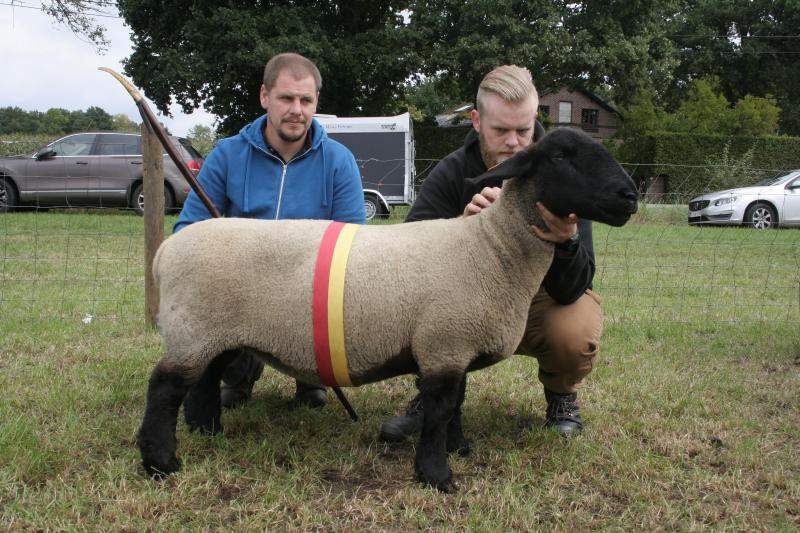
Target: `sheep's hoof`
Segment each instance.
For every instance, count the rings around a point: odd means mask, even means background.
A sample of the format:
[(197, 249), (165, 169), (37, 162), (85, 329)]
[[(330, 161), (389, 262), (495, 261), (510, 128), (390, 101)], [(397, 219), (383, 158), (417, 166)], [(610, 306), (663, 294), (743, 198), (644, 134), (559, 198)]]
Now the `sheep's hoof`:
[(419, 481), (427, 485), (432, 487), (441, 492), (448, 493), (455, 493), (456, 487), (452, 480), (452, 471), (445, 462), (444, 465), (436, 466), (430, 465), (427, 467), (421, 467), (417, 464), (417, 473)]
[(446, 479), (438, 480), (427, 479), (423, 479), (424, 476), (420, 475), (420, 481), (429, 486), (443, 493), (451, 494), (456, 492), (457, 488), (452, 480), (452, 476), (448, 476)]
[(448, 447), (448, 453), (456, 453), (462, 457), (468, 457), (471, 453), (471, 448), (468, 442), (464, 441), (464, 442), (452, 448)]
[(156, 464), (152, 461), (143, 460), (142, 465), (149, 476), (155, 479), (159, 480), (179, 471), (181, 467), (181, 462), (177, 458), (173, 456), (165, 464)]
[(462, 457), (465, 457), (471, 454), (471, 449), (469, 441), (462, 435), (448, 438), (447, 445), (447, 450), (448, 454), (455, 453)]
[(222, 433), (222, 426), (220, 422), (215, 420), (210, 420), (202, 421), (189, 419), (187, 416), (186, 421), (190, 432), (199, 431), (201, 435), (212, 436)]

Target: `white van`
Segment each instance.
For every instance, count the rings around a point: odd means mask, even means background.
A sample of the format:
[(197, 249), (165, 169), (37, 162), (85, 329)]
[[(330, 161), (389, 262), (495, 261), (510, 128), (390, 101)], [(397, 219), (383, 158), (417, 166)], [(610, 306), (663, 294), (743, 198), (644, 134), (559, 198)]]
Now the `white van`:
[(364, 191), (366, 215), (368, 220), (376, 216), (385, 216), (389, 214), (393, 205), (411, 205), (415, 197), (415, 174), (414, 159), (415, 155), (413, 138), (412, 123), (408, 112), (401, 115), (389, 117), (339, 117), (332, 115), (315, 115), (316, 120), (324, 126), (329, 136), (349, 148), (353, 153), (360, 168)]

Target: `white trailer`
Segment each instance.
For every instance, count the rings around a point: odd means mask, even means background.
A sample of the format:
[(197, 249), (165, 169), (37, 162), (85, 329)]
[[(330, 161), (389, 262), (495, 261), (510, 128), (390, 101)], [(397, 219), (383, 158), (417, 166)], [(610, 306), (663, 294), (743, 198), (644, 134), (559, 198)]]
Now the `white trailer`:
[(360, 168), (365, 197), (365, 207), (368, 220), (376, 216), (389, 215), (392, 205), (412, 205), (415, 195), (415, 174), (414, 159), (415, 155), (413, 138), (412, 123), (408, 112), (400, 115), (389, 117), (339, 117), (331, 115), (316, 115), (315, 117), (325, 128), (329, 136), (349, 148), (353, 153)]

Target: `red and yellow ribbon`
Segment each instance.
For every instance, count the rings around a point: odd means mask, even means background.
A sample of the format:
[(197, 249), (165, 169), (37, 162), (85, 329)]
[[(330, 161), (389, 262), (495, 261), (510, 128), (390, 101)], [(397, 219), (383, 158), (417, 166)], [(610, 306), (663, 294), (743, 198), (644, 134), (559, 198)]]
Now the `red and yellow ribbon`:
[(331, 222), (324, 232), (318, 253), (313, 283), (312, 318), (315, 356), (321, 381), (328, 386), (352, 386), (348, 369), (344, 333), (344, 290), (347, 261), (354, 237), (360, 226), (355, 224), (347, 224), (339, 222)]

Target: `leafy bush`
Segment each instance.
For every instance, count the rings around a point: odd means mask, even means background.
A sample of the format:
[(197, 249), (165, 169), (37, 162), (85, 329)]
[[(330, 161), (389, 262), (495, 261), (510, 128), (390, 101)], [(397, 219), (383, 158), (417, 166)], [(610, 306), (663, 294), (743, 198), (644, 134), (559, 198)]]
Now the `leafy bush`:
[(54, 138), (52, 135), (44, 134), (10, 134), (6, 135), (0, 135), (0, 157), (4, 157), (14, 155), (19, 155), (30, 154), (39, 148), (45, 145)]

